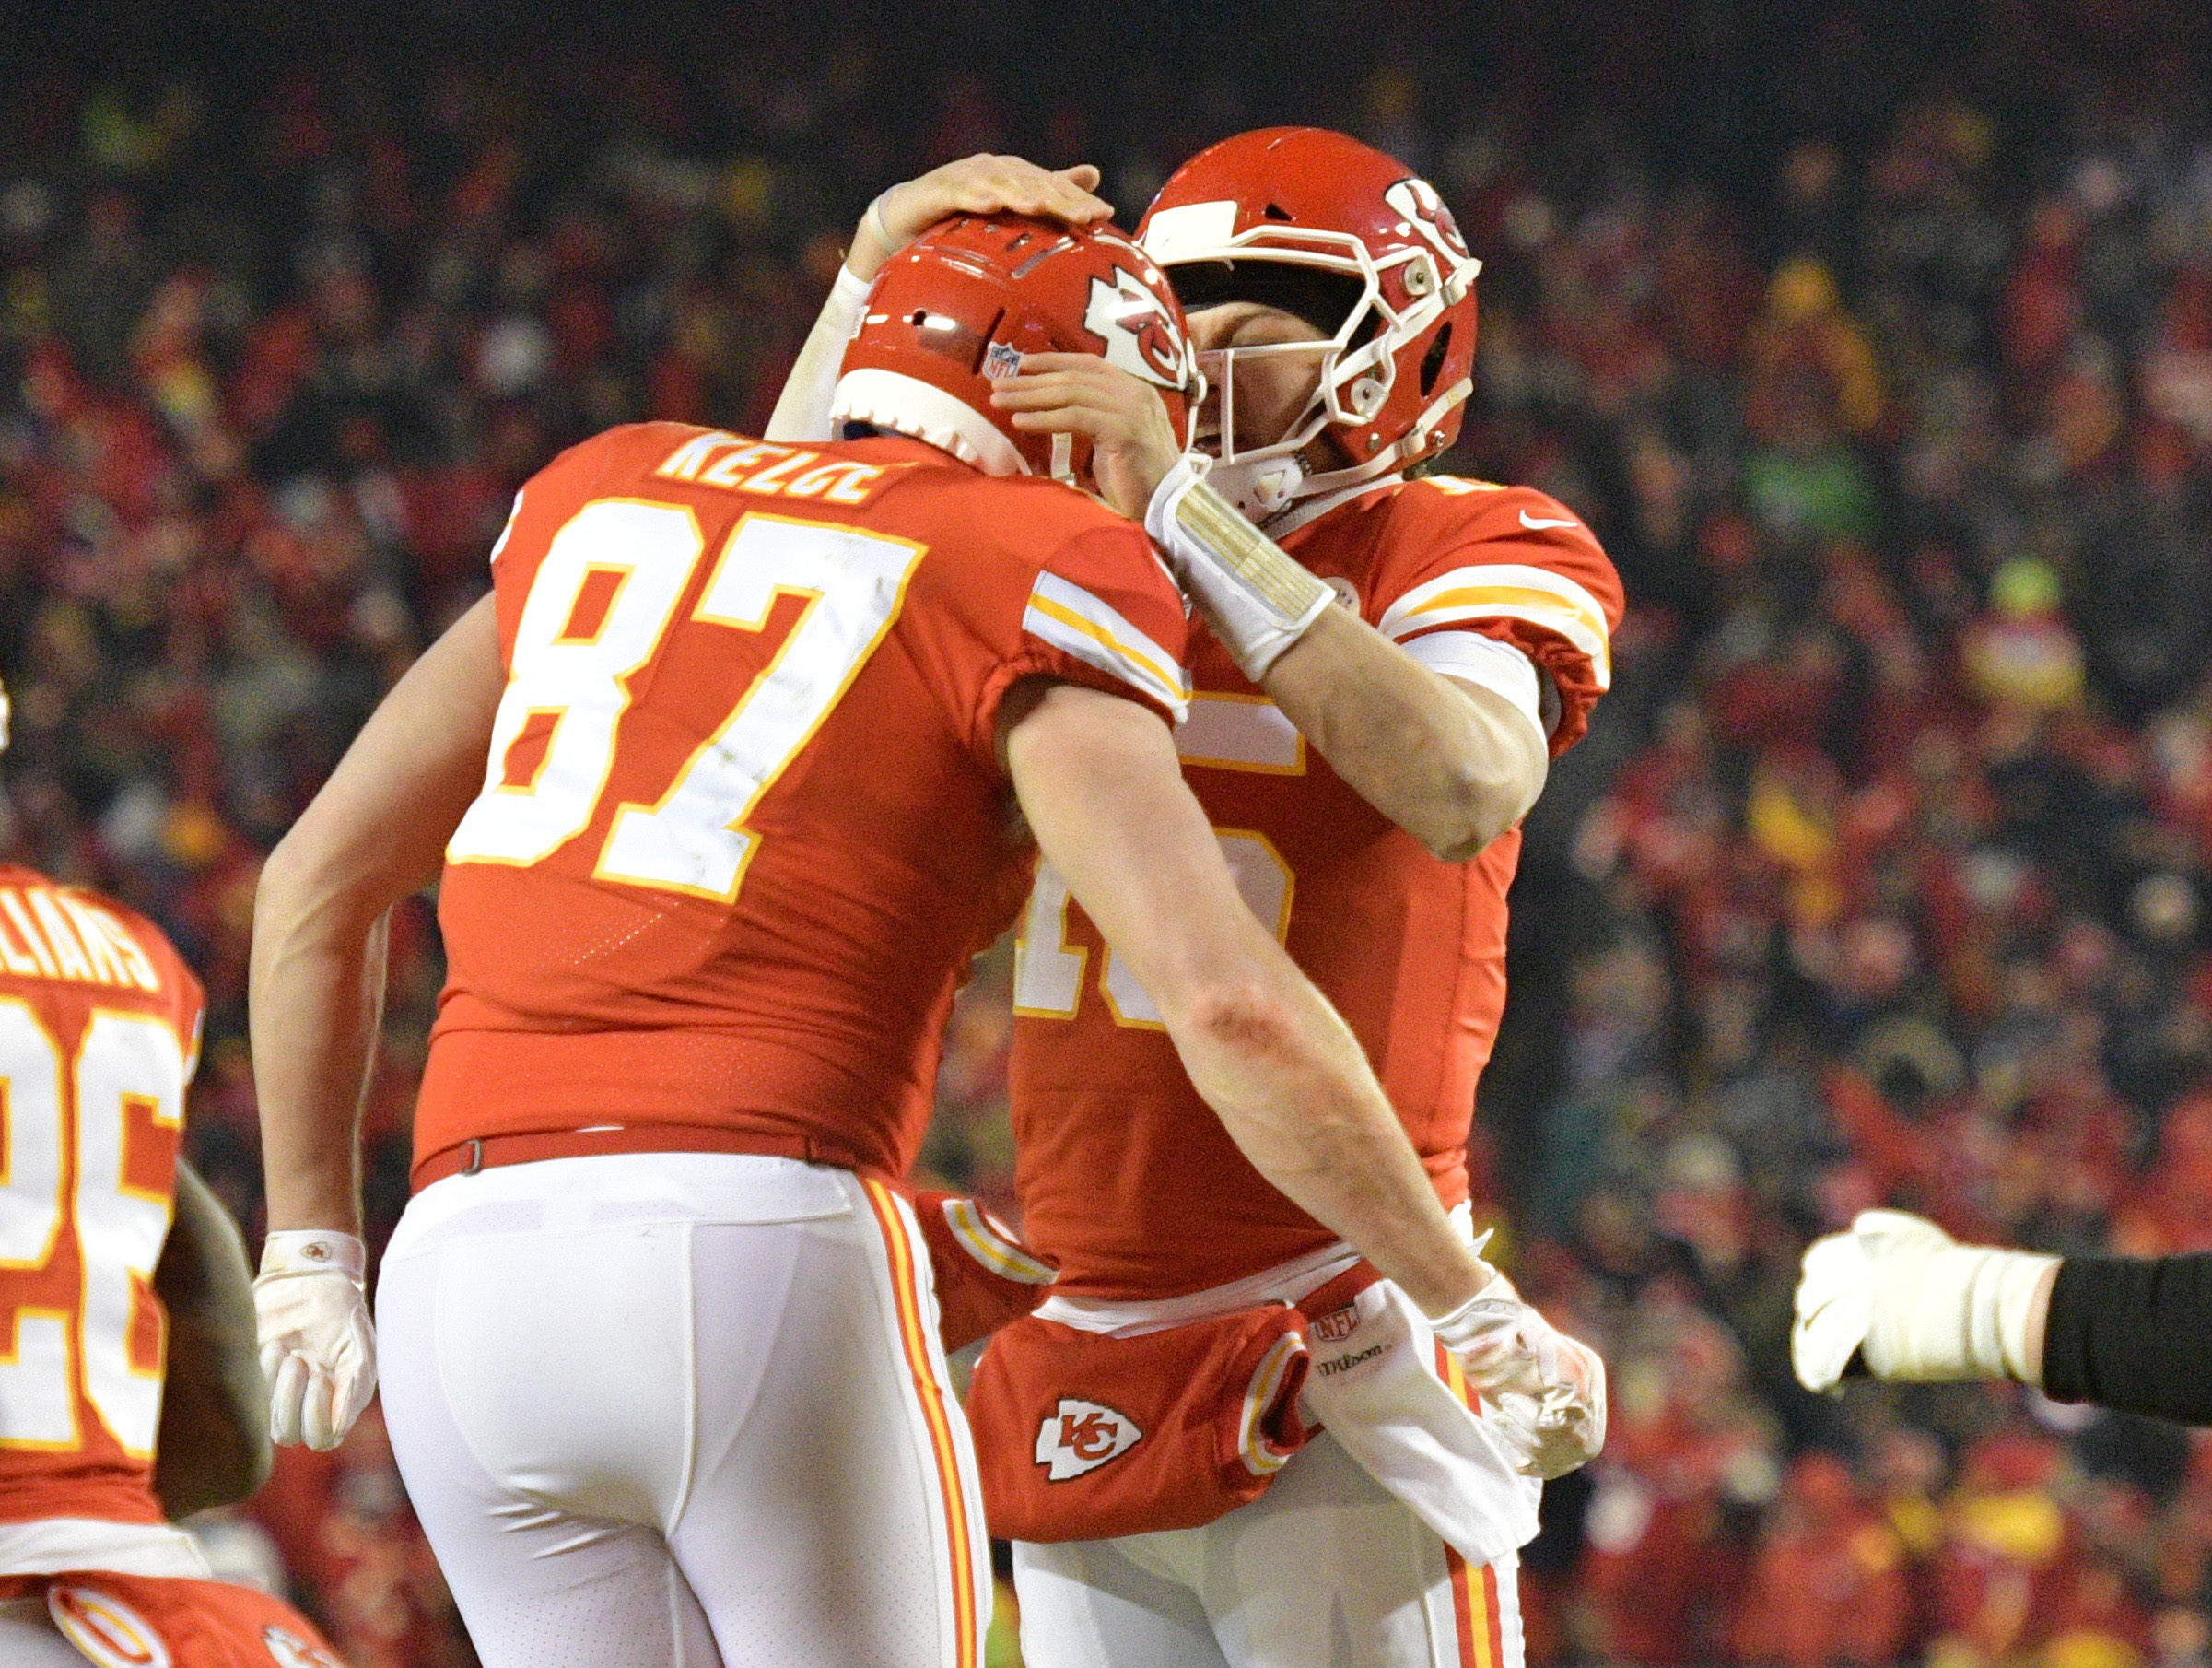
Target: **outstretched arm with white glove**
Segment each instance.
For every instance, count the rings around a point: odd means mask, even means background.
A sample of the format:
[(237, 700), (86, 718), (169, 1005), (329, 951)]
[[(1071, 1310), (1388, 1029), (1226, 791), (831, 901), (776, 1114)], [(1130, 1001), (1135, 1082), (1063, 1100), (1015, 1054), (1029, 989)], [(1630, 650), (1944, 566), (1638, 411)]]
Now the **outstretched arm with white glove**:
[(2199, 1424), (2212, 1423), (2212, 1256), (2066, 1258), (1957, 1243), (1937, 1225), (1902, 1211), (1862, 1212), (1849, 1230), (1817, 1240), (1804, 1255), (1791, 1348), (1797, 1377), (1811, 1391), (1835, 1391), (1855, 1359), (1872, 1377), (1890, 1382), (2011, 1379), (2042, 1388), (2053, 1397)]
[(1815, 1392), (1834, 1390), (1855, 1357), (1877, 1379), (1897, 1381), (1941, 1381), (2010, 1378), (2039, 1386), (2042, 1381), (2043, 1326), (2059, 1258), (1958, 1243), (1934, 1223), (1899, 1210), (1862, 1211), (1849, 1230), (1817, 1240), (1804, 1254), (1792, 1336), (1793, 1366), (1801, 1382)]

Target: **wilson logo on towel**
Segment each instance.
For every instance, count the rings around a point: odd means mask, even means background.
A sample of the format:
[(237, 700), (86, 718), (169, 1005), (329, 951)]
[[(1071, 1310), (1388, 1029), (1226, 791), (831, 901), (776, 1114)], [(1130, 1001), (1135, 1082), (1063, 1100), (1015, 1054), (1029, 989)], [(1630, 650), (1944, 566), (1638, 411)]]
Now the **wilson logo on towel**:
[(1144, 1434), (1132, 1419), (1112, 1409), (1089, 1401), (1062, 1397), (1055, 1412), (1041, 1421), (1035, 1451), (1036, 1462), (1047, 1467), (1048, 1481), (1057, 1482), (1069, 1480), (1097, 1469), (1136, 1445)]

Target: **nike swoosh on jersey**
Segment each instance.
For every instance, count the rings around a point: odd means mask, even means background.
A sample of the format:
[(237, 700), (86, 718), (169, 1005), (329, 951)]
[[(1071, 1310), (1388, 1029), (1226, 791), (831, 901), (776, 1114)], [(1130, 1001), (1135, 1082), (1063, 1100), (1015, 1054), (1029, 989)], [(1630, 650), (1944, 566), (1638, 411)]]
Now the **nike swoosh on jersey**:
[(1572, 519), (1549, 519), (1533, 517), (1524, 509), (1519, 511), (1519, 518), (1522, 525), (1528, 530), (1534, 531), (1579, 526), (1578, 523)]

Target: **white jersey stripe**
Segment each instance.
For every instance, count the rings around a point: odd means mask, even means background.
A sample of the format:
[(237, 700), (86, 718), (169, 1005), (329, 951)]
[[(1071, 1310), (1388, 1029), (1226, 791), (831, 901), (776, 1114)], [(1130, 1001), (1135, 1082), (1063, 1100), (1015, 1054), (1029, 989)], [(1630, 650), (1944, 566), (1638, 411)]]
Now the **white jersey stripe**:
[(1186, 717), (1190, 693), (1188, 674), (1172, 656), (1111, 606), (1083, 588), (1048, 572), (1041, 572), (1036, 581), (1023, 621), (1024, 630), (1078, 659), (1125, 681), (1167, 708), (1178, 723)]
[(1609, 641), (1603, 607), (1586, 589), (1566, 575), (1525, 564), (1493, 564), (1457, 569), (1402, 595), (1384, 614), (1378, 628), (1396, 640), (1440, 626), (1492, 617), (1519, 618), (1547, 627), (1564, 637), (1591, 660), (1600, 689), (1610, 687)]

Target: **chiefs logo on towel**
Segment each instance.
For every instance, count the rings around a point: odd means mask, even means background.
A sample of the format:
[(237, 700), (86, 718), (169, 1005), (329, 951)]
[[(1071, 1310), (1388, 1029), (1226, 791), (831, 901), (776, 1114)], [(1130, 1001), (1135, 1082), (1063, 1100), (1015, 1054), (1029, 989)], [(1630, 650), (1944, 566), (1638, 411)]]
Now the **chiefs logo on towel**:
[(1136, 1445), (1144, 1435), (1135, 1422), (1114, 1409), (1089, 1401), (1060, 1397), (1056, 1411), (1040, 1422), (1035, 1451), (1036, 1463), (1047, 1467), (1049, 1481), (1066, 1481), (1097, 1469)]

